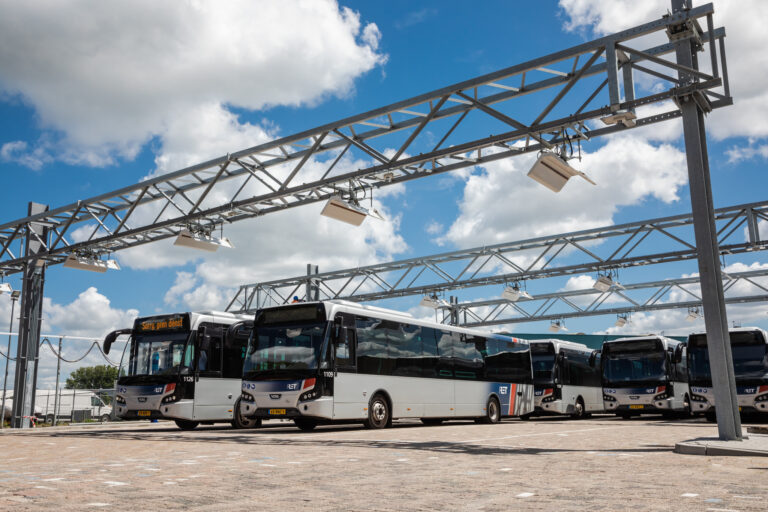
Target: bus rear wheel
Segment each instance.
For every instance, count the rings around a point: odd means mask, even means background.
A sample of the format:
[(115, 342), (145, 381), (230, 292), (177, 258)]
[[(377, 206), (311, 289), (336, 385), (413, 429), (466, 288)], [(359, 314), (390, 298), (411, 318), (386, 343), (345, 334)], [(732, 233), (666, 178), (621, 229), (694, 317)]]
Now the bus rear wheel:
[(199, 422), (188, 420), (175, 420), (176, 425), (177, 425), (181, 430), (188, 431), (195, 429), (199, 424)]
[(365, 423), (366, 428), (375, 429), (382, 429), (387, 427), (391, 421), (390, 418), (389, 404), (382, 394), (376, 394), (370, 399), (368, 411), (368, 418)]
[(315, 429), (318, 424), (317, 420), (312, 419), (308, 418), (295, 418), (294, 421), (295, 425), (302, 431), (311, 431)]
[(498, 400), (494, 397), (491, 397), (488, 401), (486, 408), (486, 414), (482, 419), (482, 423), (491, 424), (497, 424), (500, 420), (500, 408)]

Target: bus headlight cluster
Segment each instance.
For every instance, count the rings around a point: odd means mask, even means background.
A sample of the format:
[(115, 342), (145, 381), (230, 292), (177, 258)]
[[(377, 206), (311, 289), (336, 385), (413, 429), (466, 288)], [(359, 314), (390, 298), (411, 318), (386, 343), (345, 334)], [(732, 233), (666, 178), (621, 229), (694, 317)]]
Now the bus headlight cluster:
[(690, 398), (691, 398), (692, 401), (701, 402), (705, 402), (707, 401), (706, 397), (704, 397), (700, 395), (692, 394)]
[(162, 403), (169, 403), (174, 402), (180, 399), (180, 397), (174, 393), (170, 395), (165, 397), (162, 399)]
[(768, 401), (768, 394), (764, 394), (757, 397), (756, 396), (755, 402), (761, 402)]
[(603, 394), (603, 400), (606, 401), (616, 401), (616, 398), (612, 396), (607, 394)]
[(553, 394), (542, 399), (542, 402), (552, 402), (558, 399), (557, 398), (554, 394)]
[(310, 400), (316, 398), (320, 396), (320, 391), (316, 389), (313, 389), (300, 395), (299, 400), (299, 401), (303, 401)]
[(116, 395), (115, 399), (116, 403), (121, 404), (126, 404), (125, 398), (119, 395)]
[(665, 392), (660, 394), (659, 394), (654, 397), (654, 400), (662, 400), (668, 398), (669, 398), (669, 394)]
[(255, 402), (255, 400), (254, 396), (244, 391), (241, 394), (241, 399), (242, 401), (251, 402)]

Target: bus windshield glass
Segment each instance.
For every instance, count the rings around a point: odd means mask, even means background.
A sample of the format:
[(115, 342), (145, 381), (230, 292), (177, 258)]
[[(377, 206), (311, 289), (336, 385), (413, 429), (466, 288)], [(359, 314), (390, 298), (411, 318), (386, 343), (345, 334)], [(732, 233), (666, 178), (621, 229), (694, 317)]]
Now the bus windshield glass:
[(188, 344), (189, 332), (177, 332), (175, 333), (164, 333), (142, 334), (134, 336), (131, 346), (131, 354), (127, 365), (121, 366), (120, 373), (121, 377), (164, 375), (167, 376), (190, 370), (193, 358), (193, 347)]
[(327, 323), (305, 323), (289, 325), (256, 325), (250, 340), (244, 366), (244, 378), (250, 378), (267, 377), (283, 371), (291, 371), (313, 369), (317, 368), (327, 329)]
[(550, 343), (531, 343), (532, 364), (533, 368), (534, 384), (538, 386), (542, 386), (553, 385), (553, 373), (555, 362), (554, 346)]
[[(731, 332), (730, 337), (735, 377), (739, 380), (759, 380), (768, 379), (768, 347), (760, 332)], [(689, 359), (689, 374), (692, 381), (711, 383), (711, 371), (705, 334), (691, 336), (688, 349)]]
[(666, 356), (662, 345), (654, 340), (645, 340), (629, 343), (614, 343), (604, 349), (602, 361), (603, 369), (604, 386), (641, 385), (654, 383), (664, 380), (666, 376)]

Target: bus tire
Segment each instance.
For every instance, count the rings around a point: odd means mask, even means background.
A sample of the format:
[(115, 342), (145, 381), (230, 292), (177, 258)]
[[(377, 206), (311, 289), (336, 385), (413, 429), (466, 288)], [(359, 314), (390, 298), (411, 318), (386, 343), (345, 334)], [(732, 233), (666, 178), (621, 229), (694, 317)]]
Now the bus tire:
[(518, 418), (523, 421), (529, 421), (533, 416), (533, 414), (529, 413), (518, 416), (520, 417)]
[(501, 411), (498, 399), (494, 397), (490, 397), (487, 404), (486, 409), (486, 414), (482, 419), (482, 423), (490, 424), (494, 424), (499, 423)]
[(682, 414), (682, 417), (687, 419), (692, 417), (692, 413), (691, 402), (688, 394), (686, 394), (684, 400), (684, 406)]
[(442, 424), (444, 420), (443, 418), (420, 418), (421, 422), (425, 425), (430, 426), (434, 426)]
[(110, 422), (111, 420), (111, 419), (110, 415), (106, 414), (105, 414), (100, 417), (100, 421), (103, 423)]
[(385, 397), (381, 394), (377, 392), (371, 399), (369, 403), (368, 414), (368, 418), (365, 422), (366, 428), (373, 429), (382, 429), (387, 427), (391, 422), (389, 405)]
[(318, 424), (317, 420), (310, 418), (294, 418), (294, 422), (297, 427), (302, 431), (306, 432), (314, 430)]
[(629, 420), (631, 419), (631, 415), (627, 413), (620, 413), (616, 415), (620, 417), (624, 420)]
[(574, 407), (574, 411), (571, 415), (571, 419), (583, 419), (585, 416), (585, 409), (584, 402), (581, 396), (579, 396), (576, 401)]
[(174, 420), (178, 428), (185, 431), (190, 431), (196, 428), (200, 423), (196, 421), (186, 420)]
[(715, 412), (709, 412), (709, 411), (705, 413), (705, 417), (707, 421), (707, 422), (714, 423), (717, 421)]
[(259, 428), (261, 425), (261, 419), (259, 418), (250, 419), (242, 416), (240, 412), (240, 398), (235, 403), (233, 411), (233, 419), (231, 422), (232, 427), (236, 429)]

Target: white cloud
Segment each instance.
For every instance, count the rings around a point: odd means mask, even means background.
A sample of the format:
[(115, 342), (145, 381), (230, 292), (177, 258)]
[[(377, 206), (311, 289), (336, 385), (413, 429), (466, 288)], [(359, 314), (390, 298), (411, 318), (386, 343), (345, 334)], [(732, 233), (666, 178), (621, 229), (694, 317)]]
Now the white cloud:
[[(768, 73), (768, 53), (754, 50), (768, 45), (768, 34), (759, 20), (768, 19), (768, 3), (762, 0), (742, 0), (737, 2), (714, 0), (715, 26), (725, 26), (727, 35), (726, 50), (729, 78), (734, 105), (717, 110), (710, 114), (707, 125), (708, 132), (717, 138), (737, 136), (768, 137), (768, 91), (764, 86)], [(672, 8), (669, 0), (648, 0), (640, 2), (629, 0), (560, 0), (560, 6), (568, 18), (564, 25), (565, 30), (592, 31), (597, 36), (615, 32), (658, 18)], [(701, 58), (702, 65), (707, 66), (708, 58)], [(694, 2), (699, 5), (705, 2)]]
[(756, 145), (754, 139), (749, 139), (747, 146), (734, 146), (725, 152), (727, 154), (729, 163), (737, 163), (742, 161), (749, 160), (759, 157), (763, 159), (768, 159), (768, 144)]
[(109, 299), (103, 295), (94, 287), (90, 287), (84, 291), (72, 302), (68, 304), (58, 304), (47, 298), (44, 301), (44, 331), (68, 334), (72, 336), (91, 336), (100, 337), (112, 330), (131, 326), (134, 319), (139, 313), (137, 309), (120, 310), (112, 307)]
[(444, 229), (444, 225), (434, 220), (432, 220), (426, 225), (425, 230), (429, 234), (434, 236), (440, 234)]
[(189, 111), (205, 106), (224, 105), (256, 110), (276, 105), (299, 105), (316, 102), (329, 95), (343, 96), (352, 92), (354, 79), (387, 59), (377, 51), (381, 33), (373, 23), (363, 26), (357, 13), (330, 0), (265, 2), (232, 1), (224, 4), (210, 1), (157, 3), (145, 0), (126, 4), (94, 4), (80, 0), (64, 2), (44, 1), (31, 4), (3, 1), (3, 15), (0, 19), (0, 88), (7, 95), (18, 95), (35, 109), (42, 126), (50, 131), (45, 135), (64, 134), (54, 147), (44, 140), (37, 144), (52, 158), (91, 165), (107, 165), (119, 158), (132, 159), (146, 142), (157, 135), (162, 139)]
[(585, 153), (581, 163), (572, 161), (573, 165), (586, 172), (598, 185), (594, 186), (579, 178), (572, 179), (560, 193), (556, 194), (525, 176), (536, 155), (523, 155), (489, 164), (483, 168), (484, 172), (471, 175), (466, 183), (463, 197), (459, 205), (460, 215), (439, 241), (452, 243), (461, 247), (477, 246), (586, 229), (612, 224), (614, 214), (620, 206), (635, 205), (652, 198), (668, 203), (678, 200), (678, 191), (687, 181), (684, 153), (669, 144), (654, 145), (636, 137), (623, 135), (611, 137), (605, 145), (592, 153)]

